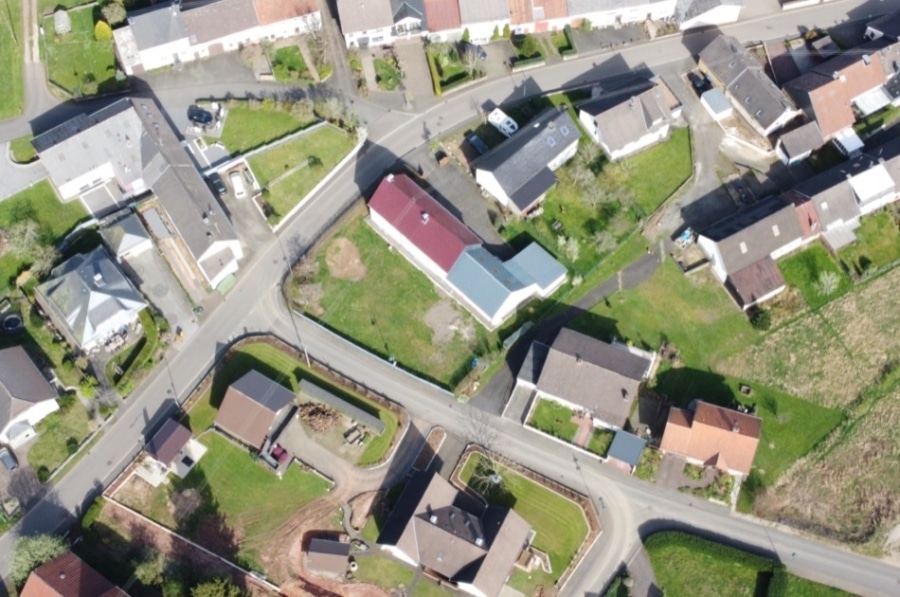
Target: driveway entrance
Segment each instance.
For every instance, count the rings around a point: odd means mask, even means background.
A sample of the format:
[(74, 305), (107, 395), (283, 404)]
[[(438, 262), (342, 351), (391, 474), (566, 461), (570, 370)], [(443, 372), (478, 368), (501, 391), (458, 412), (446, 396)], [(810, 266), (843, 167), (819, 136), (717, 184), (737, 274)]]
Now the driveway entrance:
[(395, 42), (395, 52), (401, 68), (404, 73), (403, 83), (409, 93), (416, 97), (433, 97), (433, 89), (430, 72), (425, 53), (423, 43), (419, 38)]

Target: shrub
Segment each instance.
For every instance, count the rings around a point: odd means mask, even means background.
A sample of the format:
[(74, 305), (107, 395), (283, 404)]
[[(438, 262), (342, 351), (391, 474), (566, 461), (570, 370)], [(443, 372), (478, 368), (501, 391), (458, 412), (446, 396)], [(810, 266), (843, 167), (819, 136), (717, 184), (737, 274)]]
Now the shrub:
[(36, 476), (38, 477), (39, 481), (43, 483), (48, 481), (51, 475), (50, 471), (45, 465), (41, 465), (36, 471)]
[(511, 31), (508, 23), (504, 25), (503, 33), (503, 37), (507, 39), (510, 39), (511, 35)]
[(88, 376), (81, 379), (79, 384), (79, 388), (81, 392), (84, 397), (90, 399), (96, 397), (96, 387), (97, 383), (96, 379), (92, 376)]
[(110, 26), (107, 22), (100, 20), (95, 24), (94, 31), (94, 36), (96, 41), (107, 41), (111, 40), (113, 36), (112, 31)]
[(191, 589), (191, 593), (192, 597), (242, 597), (246, 594), (243, 592), (229, 580), (224, 578), (218, 578), (199, 584)]
[(495, 41), (499, 39), (500, 38), (500, 34), (498, 26), (495, 26), (493, 32), (492, 31), (491, 41)]
[(62, 411), (66, 411), (70, 409), (75, 403), (76, 398), (74, 393), (67, 392), (60, 395), (57, 400), (59, 406)]
[(593, 26), (590, 20), (586, 18), (581, 21), (580, 28), (584, 31), (588, 31), (592, 30)]
[(520, 55), (524, 58), (533, 58), (539, 51), (538, 40), (534, 35), (528, 34), (523, 37), (520, 42), (518, 47)]
[(126, 20), (127, 16), (125, 8), (117, 2), (113, 1), (104, 5), (101, 9), (101, 13), (110, 26), (118, 25)]
[(74, 437), (70, 437), (66, 440), (66, 444), (67, 454), (71, 455), (75, 454), (78, 450), (79, 446), (79, 441)]
[(81, 525), (84, 530), (90, 529), (99, 516), (105, 504), (105, 500), (102, 496), (98, 496), (91, 505), (87, 509), (82, 517)]
[(465, 43), (471, 42), (470, 41), (470, 33), (468, 28), (465, 28), (462, 34), (461, 41)]
[(17, 586), (21, 587), (32, 571), (47, 562), (66, 552), (68, 547), (64, 539), (54, 535), (43, 534), (20, 538), (16, 544), (12, 565), (10, 571), (10, 577)]
[(770, 329), (771, 325), (771, 313), (767, 310), (761, 309), (751, 316), (750, 322), (753, 328), (762, 331), (766, 331)]
[(441, 97), (442, 91), (440, 79), (440, 75), (436, 61), (435, 53), (431, 51), (427, 51), (426, 54), (433, 85), (434, 93), (436, 97)]

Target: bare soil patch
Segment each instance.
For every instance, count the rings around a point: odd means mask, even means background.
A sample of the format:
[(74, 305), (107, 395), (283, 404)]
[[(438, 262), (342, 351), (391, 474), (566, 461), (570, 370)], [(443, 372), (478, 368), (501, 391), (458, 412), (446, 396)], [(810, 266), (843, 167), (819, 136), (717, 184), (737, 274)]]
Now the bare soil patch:
[(327, 248), (325, 261), (332, 276), (339, 279), (357, 282), (365, 278), (367, 270), (361, 259), (359, 250), (353, 242), (343, 237), (338, 237), (333, 240)]
[[(132, 475), (115, 493), (115, 499), (121, 503), (133, 509), (144, 512), (148, 509), (157, 490), (141, 478), (136, 475)], [(161, 520), (156, 520), (166, 526), (173, 528), (177, 526), (178, 519), (174, 518), (174, 512), (170, 506), (166, 511), (157, 513)]]
[(473, 322), (466, 320), (450, 299), (444, 298), (429, 309), (424, 316), (424, 321), (433, 332), (433, 342), (438, 345), (446, 345), (452, 342), (458, 333), (467, 344), (475, 338), (475, 330)]
[(188, 520), (200, 506), (204, 500), (197, 490), (189, 488), (182, 491), (174, 492), (170, 495), (169, 509), (175, 521), (180, 524)]
[(350, 524), (352, 528), (358, 530), (362, 529), (373, 512), (375, 504), (379, 501), (384, 492), (382, 491), (371, 491), (362, 493), (351, 499), (348, 503), (351, 510), (351, 517)]

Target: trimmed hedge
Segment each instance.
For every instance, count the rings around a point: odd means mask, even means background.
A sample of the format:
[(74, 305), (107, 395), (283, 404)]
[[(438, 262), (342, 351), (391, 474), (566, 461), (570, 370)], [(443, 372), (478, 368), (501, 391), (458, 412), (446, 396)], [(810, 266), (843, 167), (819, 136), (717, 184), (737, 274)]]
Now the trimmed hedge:
[(727, 545), (722, 544), (691, 534), (678, 531), (664, 531), (653, 534), (644, 541), (645, 549), (665, 548), (671, 546), (686, 547), (701, 555), (719, 560), (726, 558), (740, 565), (757, 570), (774, 570), (778, 564), (773, 560), (752, 554)]
[(433, 85), (434, 93), (436, 97), (441, 97), (443, 91), (441, 86), (439, 69), (438, 68), (435, 55), (431, 52), (426, 50), (426, 54)]
[(517, 60), (513, 63), (512, 69), (513, 71), (545, 63), (546, 61), (545, 57), (542, 55), (534, 57), (525, 59)]
[(560, 52), (560, 55), (564, 57), (577, 55), (578, 51), (574, 38), (571, 26), (567, 24), (563, 29), (563, 32), (566, 38), (569, 47), (567, 49)]

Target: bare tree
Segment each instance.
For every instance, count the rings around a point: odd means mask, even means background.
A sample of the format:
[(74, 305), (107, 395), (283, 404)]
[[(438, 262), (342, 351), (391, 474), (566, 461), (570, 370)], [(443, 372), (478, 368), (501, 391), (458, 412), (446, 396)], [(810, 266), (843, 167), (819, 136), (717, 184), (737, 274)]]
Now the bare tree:
[(475, 51), (471, 48), (466, 50), (462, 53), (461, 60), (467, 74), (471, 77), (475, 77), (479, 71), (478, 66), (479, 59)]
[(840, 284), (840, 279), (837, 273), (832, 271), (826, 271), (821, 274), (814, 286), (817, 292), (823, 296), (830, 296), (836, 292)]
[(39, 246), (40, 238), (40, 229), (38, 224), (33, 220), (22, 220), (14, 224), (7, 230), (6, 237), (8, 250), (17, 256), (26, 258), (34, 254)]
[(32, 262), (31, 269), (38, 277), (42, 277), (50, 272), (59, 257), (59, 253), (52, 247), (45, 245), (40, 245), (32, 252)]
[(301, 98), (293, 103), (291, 107), (291, 115), (300, 122), (309, 122), (315, 119), (315, 106), (312, 100), (305, 98)]
[(604, 253), (613, 250), (616, 246), (616, 239), (611, 233), (605, 230), (594, 232), (592, 239), (599, 253)]
[(471, 443), (479, 445), (489, 451), (494, 451), (499, 434), (495, 422), (489, 414), (484, 411), (467, 404), (465, 407), (467, 440)]

